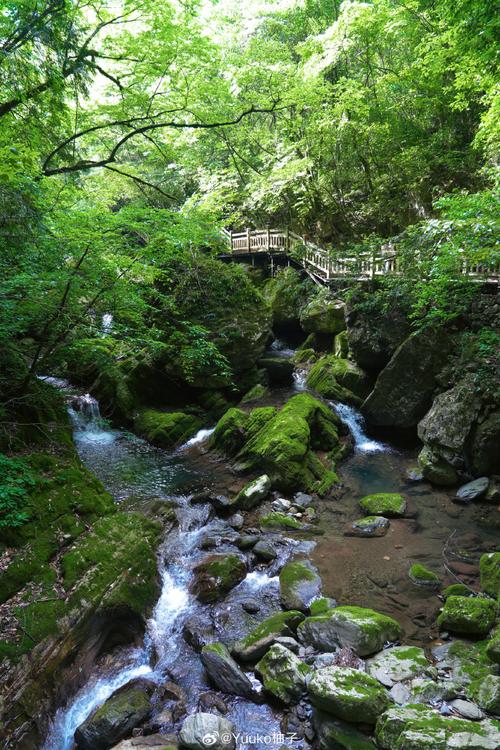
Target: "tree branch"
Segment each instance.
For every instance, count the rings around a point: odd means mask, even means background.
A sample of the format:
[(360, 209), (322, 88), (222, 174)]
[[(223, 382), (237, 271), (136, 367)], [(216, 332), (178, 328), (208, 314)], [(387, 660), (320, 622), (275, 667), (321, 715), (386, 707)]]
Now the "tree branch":
[(119, 170), (114, 167), (109, 165), (105, 165), (104, 168), (114, 172), (127, 178), (131, 179), (139, 184), (153, 189), (157, 191), (165, 197), (172, 201), (178, 200), (173, 196), (165, 191), (157, 185), (151, 183), (141, 178), (129, 173)]

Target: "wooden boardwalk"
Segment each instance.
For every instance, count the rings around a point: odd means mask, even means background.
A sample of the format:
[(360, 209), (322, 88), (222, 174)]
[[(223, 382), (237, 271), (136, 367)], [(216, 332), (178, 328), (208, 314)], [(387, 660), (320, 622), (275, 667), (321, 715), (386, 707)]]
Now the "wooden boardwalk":
[[(287, 256), (303, 266), (306, 271), (319, 283), (326, 284), (335, 279), (350, 278), (358, 280), (368, 280), (399, 273), (399, 265), (396, 253), (391, 248), (376, 255), (367, 253), (355, 256), (338, 258), (330, 254), (326, 249), (322, 248), (288, 229), (272, 229), (254, 230), (248, 228), (239, 232), (222, 230), (229, 247), (229, 256), (242, 256), (266, 253), (270, 256)], [(500, 279), (500, 264), (469, 264), (464, 261), (462, 273), (472, 280), (498, 283)]]

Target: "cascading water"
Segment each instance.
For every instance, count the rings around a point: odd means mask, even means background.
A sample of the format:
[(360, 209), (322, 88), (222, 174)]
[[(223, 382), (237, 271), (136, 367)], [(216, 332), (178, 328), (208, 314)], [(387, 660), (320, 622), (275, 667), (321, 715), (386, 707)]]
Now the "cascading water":
[(293, 371), (294, 390), (298, 391), (302, 391), (306, 389), (306, 384), (307, 370), (300, 368)]
[(85, 442), (105, 444), (113, 442), (116, 438), (117, 432), (112, 430), (106, 429), (106, 423), (102, 418), (97, 400), (87, 393), (87, 394), (72, 397), (68, 407), (68, 412), (73, 423), (74, 427), (74, 437), (76, 442)]
[(295, 354), (295, 350), (289, 348), (285, 342), (279, 339), (275, 339), (271, 345), (270, 350), (274, 356), (278, 356), (287, 358), (291, 358)]
[(183, 450), (200, 444), (206, 441), (214, 431), (215, 428), (210, 428), (208, 429), (201, 429), (191, 438), (181, 446), (180, 446), (179, 450)]
[(371, 439), (364, 433), (364, 421), (362, 416), (354, 407), (341, 403), (330, 402), (331, 407), (334, 409), (344, 424), (348, 426), (353, 436), (355, 443), (355, 448), (358, 452), (365, 453), (375, 453), (389, 450), (387, 446), (380, 442)]

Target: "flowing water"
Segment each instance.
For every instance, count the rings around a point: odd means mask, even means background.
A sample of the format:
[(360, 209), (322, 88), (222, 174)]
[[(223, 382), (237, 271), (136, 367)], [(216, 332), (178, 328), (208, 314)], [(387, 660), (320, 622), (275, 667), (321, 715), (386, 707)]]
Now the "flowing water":
[(390, 450), (388, 446), (371, 439), (366, 435), (365, 430), (364, 420), (360, 412), (353, 407), (346, 404), (335, 402), (330, 402), (331, 406), (345, 425), (348, 427), (353, 437), (355, 445), (355, 450), (364, 453), (375, 453)]

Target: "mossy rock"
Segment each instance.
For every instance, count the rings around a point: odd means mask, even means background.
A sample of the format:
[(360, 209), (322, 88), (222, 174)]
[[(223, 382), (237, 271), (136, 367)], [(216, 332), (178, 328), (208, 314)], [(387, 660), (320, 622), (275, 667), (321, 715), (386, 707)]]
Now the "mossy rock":
[(310, 612), (311, 616), (315, 616), (324, 614), (328, 612), (332, 607), (332, 600), (328, 597), (320, 597), (311, 602), (310, 607)]
[(261, 399), (269, 395), (269, 390), (266, 386), (259, 383), (254, 386), (243, 396), (240, 403), (244, 404)]
[(356, 364), (346, 359), (342, 359), (333, 355), (328, 355), (318, 360), (311, 369), (307, 379), (307, 385), (323, 397), (350, 403), (359, 406), (371, 390), (372, 380)]
[(300, 319), (301, 326), (306, 333), (327, 334), (336, 334), (345, 329), (345, 304), (340, 300), (336, 300), (329, 298), (325, 292), (321, 290), (312, 301), (301, 310)]
[(395, 683), (410, 679), (426, 672), (430, 668), (430, 664), (425, 655), (423, 649), (413, 646), (396, 646), (382, 651), (367, 662), (367, 672), (388, 688), (392, 687)]
[(433, 484), (440, 486), (452, 486), (458, 483), (458, 475), (455, 469), (445, 460), (433, 452), (428, 446), (424, 446), (418, 457), (418, 463), (422, 473), (423, 477)]
[(495, 622), (497, 611), (497, 603), (490, 599), (477, 597), (449, 596), (437, 621), (439, 628), (462, 634), (484, 636), (490, 631)]
[(317, 353), (311, 348), (306, 348), (304, 349), (298, 349), (295, 353), (293, 360), (296, 365), (314, 363), (317, 359)]
[(485, 640), (475, 642), (456, 640), (451, 643), (448, 652), (446, 659), (451, 666), (452, 673), (451, 674), (453, 681), (457, 682), (468, 694), (469, 689), (473, 695), (477, 685), (481, 683), (484, 678), (489, 675), (498, 673), (498, 667), (489, 657), (487, 651), (489, 641)]
[(410, 567), (409, 576), (413, 583), (417, 584), (417, 585), (436, 589), (441, 587), (441, 581), (438, 575), (425, 566), (419, 563), (415, 563)]
[(390, 708), (380, 716), (377, 722), (375, 735), (378, 747), (382, 750), (449, 750), (494, 750), (498, 749), (499, 731), (498, 722), (488, 720), (474, 722), (456, 717), (442, 716), (430, 708), (420, 704)]
[(326, 713), (315, 709), (313, 713), (313, 723), (315, 728), (320, 750), (375, 750), (375, 746), (372, 740), (365, 734), (353, 726), (335, 719)]
[(254, 699), (257, 694), (250, 680), (233, 658), (224, 643), (217, 642), (204, 645), (201, 651), (201, 660), (211, 680), (217, 688), (225, 693), (240, 696), (249, 699)]
[(312, 669), (281, 644), (274, 644), (256, 665), (255, 671), (262, 681), (266, 691), (286, 705), (296, 704), (301, 698), (305, 685), (305, 679)]
[(399, 641), (404, 633), (397, 620), (367, 608), (352, 606), (341, 606), (330, 610), (323, 614), (307, 618), (298, 628), (298, 634), (303, 642), (320, 650), (328, 652), (333, 651), (338, 646), (349, 646), (360, 656), (366, 656), (381, 650), (387, 642), (393, 643)]
[(348, 357), (349, 351), (348, 333), (346, 329), (335, 336), (334, 341), (334, 352), (335, 356), (344, 359)]
[(313, 286), (309, 280), (304, 281), (298, 271), (291, 267), (287, 267), (279, 272), (272, 278), (267, 281), (263, 291), (263, 295), (270, 305), (273, 315), (273, 324), (280, 326), (285, 326), (298, 323), (300, 312), (306, 302), (312, 290)]
[(472, 690), (469, 690), (469, 694), (481, 708), (489, 713), (500, 716), (500, 676), (491, 674), (486, 676), (483, 680), (479, 681), (471, 686)]
[(245, 485), (235, 498), (233, 503), (233, 507), (243, 510), (249, 510), (253, 508), (263, 501), (268, 495), (271, 488), (271, 481), (267, 475), (263, 474)]
[(357, 520), (348, 525), (344, 533), (345, 536), (353, 536), (370, 538), (371, 537), (379, 537), (383, 536), (388, 532), (390, 525), (390, 520), (382, 516), (367, 516)]
[(245, 578), (247, 571), (246, 559), (234, 554), (214, 554), (206, 557), (195, 565), (191, 587), (192, 593), (202, 602), (213, 602), (223, 598), (227, 593)]
[(361, 507), (367, 514), (375, 516), (383, 516), (387, 518), (404, 516), (407, 506), (405, 498), (401, 495), (397, 493), (375, 493), (366, 496), (361, 499), (359, 503)]
[(134, 428), (140, 435), (150, 442), (162, 448), (169, 449), (181, 445), (194, 435), (202, 426), (202, 422), (198, 417), (181, 412), (163, 412), (151, 409), (147, 409), (139, 413), (134, 420)]
[(259, 521), (260, 525), (263, 530), (277, 530), (282, 529), (292, 531), (300, 530), (304, 528), (300, 521), (285, 513), (276, 511), (273, 511), (262, 516)]
[(308, 691), (312, 704), (316, 707), (342, 720), (362, 724), (374, 724), (381, 713), (389, 706), (390, 700), (386, 691), (376, 679), (359, 670), (332, 666), (322, 668), (316, 671), (308, 682)]
[(466, 585), (459, 583), (455, 583), (447, 587), (443, 590), (442, 595), (445, 600), (450, 596), (474, 596), (477, 594)]
[(497, 552), (486, 553), (481, 556), (480, 561), (480, 576), (481, 588), (489, 595), (499, 598), (500, 596), (500, 552), (496, 551)]
[(487, 644), (486, 650), (486, 654), (489, 659), (497, 664), (500, 664), (500, 626), (495, 629), (495, 630), (492, 634), (490, 639)]
[(322, 581), (317, 571), (308, 560), (304, 561), (295, 561), (287, 563), (282, 569), (279, 575), (280, 593), (281, 602), (284, 609), (291, 609), (303, 611), (308, 611), (310, 605), (313, 600), (320, 596)]
[(264, 620), (246, 636), (235, 643), (232, 649), (234, 655), (243, 661), (253, 661), (262, 658), (277, 637), (293, 637), (298, 626), (304, 619), (304, 614), (298, 611), (291, 610), (286, 612), (278, 612), (270, 616)]

